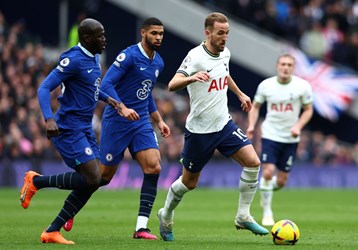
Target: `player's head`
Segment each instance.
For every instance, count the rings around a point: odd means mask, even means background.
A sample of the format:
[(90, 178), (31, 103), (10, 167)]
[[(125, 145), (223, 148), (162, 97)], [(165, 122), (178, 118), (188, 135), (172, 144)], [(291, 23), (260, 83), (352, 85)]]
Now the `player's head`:
[(104, 28), (102, 24), (98, 21), (94, 19), (90, 18), (87, 18), (80, 22), (78, 29), (78, 32), (79, 40), (82, 46), (84, 47), (93, 54), (101, 54), (103, 51), (106, 45), (106, 41)]
[(216, 12), (214, 12), (207, 16), (205, 20), (205, 25), (206, 45), (207, 47), (212, 53), (217, 54), (221, 52), (225, 49), (226, 43), (228, 39), (229, 30), (229, 26), (228, 19), (224, 14)]
[(286, 83), (290, 81), (294, 68), (295, 62), (295, 58), (290, 54), (285, 52), (279, 56), (277, 60), (276, 67), (277, 75), (279, 82), (284, 83)]
[(142, 47), (143, 45), (146, 50), (146, 48), (152, 50), (152, 51), (157, 50), (160, 48), (163, 38), (164, 32), (164, 28), (163, 24), (158, 18), (152, 17), (147, 19), (143, 22), (141, 29), (142, 43)]

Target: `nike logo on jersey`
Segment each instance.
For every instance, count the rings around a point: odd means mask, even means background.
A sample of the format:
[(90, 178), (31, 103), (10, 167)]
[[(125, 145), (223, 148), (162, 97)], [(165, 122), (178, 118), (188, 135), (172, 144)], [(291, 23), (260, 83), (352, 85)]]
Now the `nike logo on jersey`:
[(211, 72), (213, 69), (214, 68), (210, 69), (207, 69), (207, 73)]
[(92, 69), (86, 71), (89, 73), (90, 73), (94, 70)]
[(140, 67), (140, 70), (145, 70), (147, 68), (145, 67)]

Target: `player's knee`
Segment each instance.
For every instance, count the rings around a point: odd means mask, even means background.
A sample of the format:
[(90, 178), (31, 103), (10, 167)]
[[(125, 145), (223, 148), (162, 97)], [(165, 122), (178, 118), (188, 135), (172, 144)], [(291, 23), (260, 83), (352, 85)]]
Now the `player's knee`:
[(277, 179), (277, 184), (278, 188), (281, 188), (285, 186), (287, 182), (287, 179)]
[(159, 159), (151, 159), (153, 160), (149, 160), (143, 167), (144, 173), (149, 174), (159, 174), (161, 172), (161, 168), (160, 161)]
[(101, 179), (100, 176), (97, 176), (89, 178), (88, 177), (87, 182), (88, 186), (90, 190), (94, 191), (98, 189), (99, 188)]
[(259, 168), (261, 163), (259, 159), (260, 158), (252, 158), (245, 161), (245, 167), (254, 168)]
[(197, 183), (193, 182), (188, 182), (190, 183), (184, 184), (189, 190), (193, 190), (197, 187)]

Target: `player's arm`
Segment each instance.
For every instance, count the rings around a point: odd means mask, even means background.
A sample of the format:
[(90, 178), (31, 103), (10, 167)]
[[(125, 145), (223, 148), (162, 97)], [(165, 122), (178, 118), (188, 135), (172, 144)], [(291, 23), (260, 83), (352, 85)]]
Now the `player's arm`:
[(152, 94), (150, 94), (149, 99), (148, 110), (153, 121), (156, 122), (157, 125), (160, 131), (162, 136), (165, 138), (169, 136), (170, 136), (170, 129), (168, 125), (164, 122), (160, 114), (157, 110), (154, 98), (153, 98)]
[(298, 120), (295, 125), (291, 128), (291, 135), (294, 137), (298, 137), (301, 133), (301, 131), (303, 128), (309, 121), (313, 115), (313, 108), (312, 103), (308, 103), (310, 104), (303, 105), (302, 110), (303, 108), (303, 111), (300, 116)]
[(241, 91), (234, 81), (230, 75), (228, 75), (227, 79), (228, 83), (228, 87), (239, 99), (241, 103), (241, 107), (243, 111), (248, 112), (251, 110), (252, 105), (250, 97), (249, 97)]
[(176, 91), (184, 88), (190, 84), (194, 82), (205, 82), (209, 81), (210, 77), (210, 76), (207, 72), (203, 71), (200, 71), (194, 74), (195, 75), (188, 76), (185, 72), (179, 71), (178, 71), (171, 80), (168, 85), (168, 90), (171, 91)]
[(52, 71), (43, 81), (38, 89), (37, 93), (40, 106), (46, 123), (46, 132), (48, 137), (56, 136), (59, 135), (59, 130), (57, 125), (54, 119), (54, 116), (52, 112), (51, 103), (51, 95), (50, 93), (62, 83), (62, 80)]
[(253, 101), (253, 103), (252, 108), (248, 114), (248, 128), (247, 126), (246, 134), (251, 141), (252, 139), (254, 134), (254, 130), (259, 116), (259, 111), (261, 107), (261, 104), (255, 101)]
[[(119, 115), (131, 121), (137, 120), (141, 119), (140, 118), (138, 114), (135, 110), (127, 108), (121, 100), (118, 95), (115, 89), (116, 85), (120, 84), (120, 80), (123, 75), (125, 74), (125, 70), (123, 66), (120, 70), (115, 64), (112, 64), (105, 75), (103, 79), (102, 83), (100, 87), (100, 93), (103, 92), (103, 94), (107, 94), (109, 97), (114, 99), (113, 101), (109, 99), (110, 103), (109, 104), (116, 109)], [(108, 102), (108, 98), (105, 100)]]

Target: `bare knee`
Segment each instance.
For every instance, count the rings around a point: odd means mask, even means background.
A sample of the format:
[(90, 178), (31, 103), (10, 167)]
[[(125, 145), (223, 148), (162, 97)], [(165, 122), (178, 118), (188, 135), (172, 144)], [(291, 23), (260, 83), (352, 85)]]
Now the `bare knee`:
[(144, 163), (143, 162), (141, 166), (142, 168), (144, 173), (147, 174), (160, 174), (161, 170), (160, 160), (158, 158), (156, 159), (147, 159)]

